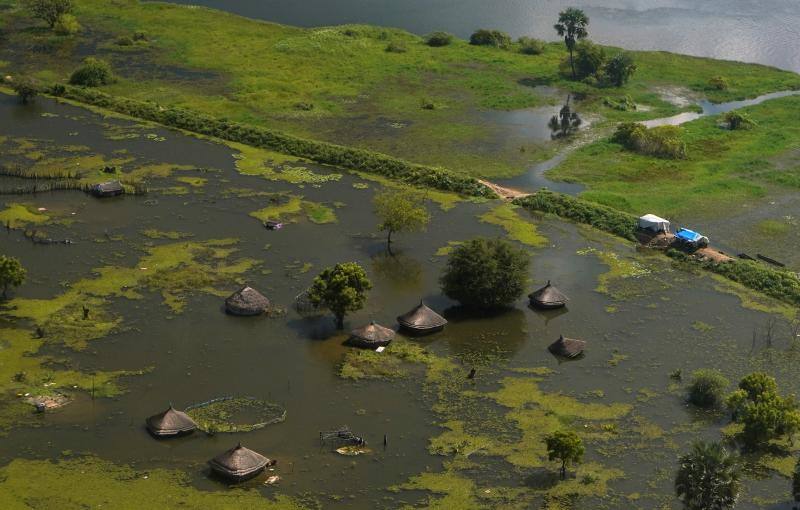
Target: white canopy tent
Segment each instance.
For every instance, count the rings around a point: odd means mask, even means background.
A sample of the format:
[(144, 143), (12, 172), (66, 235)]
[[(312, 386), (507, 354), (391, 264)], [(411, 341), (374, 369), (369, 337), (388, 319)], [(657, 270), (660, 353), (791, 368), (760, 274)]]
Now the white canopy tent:
[(655, 232), (670, 232), (670, 222), (667, 220), (652, 214), (647, 214), (640, 217), (638, 221), (638, 227), (642, 229), (649, 230)]

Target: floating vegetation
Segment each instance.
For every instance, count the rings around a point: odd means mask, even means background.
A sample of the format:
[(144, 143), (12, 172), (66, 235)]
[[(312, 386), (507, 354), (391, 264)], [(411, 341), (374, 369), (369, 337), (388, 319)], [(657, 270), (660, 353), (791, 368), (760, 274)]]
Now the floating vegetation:
[(146, 229), (140, 232), (143, 236), (153, 239), (162, 239), (177, 240), (181, 239), (190, 238), (194, 236), (194, 234), (174, 231), (163, 231), (156, 229)]
[(309, 221), (318, 224), (336, 223), (337, 219), (333, 209), (323, 204), (305, 200), (301, 197), (283, 193), (275, 193), (270, 195), (270, 199), (271, 205), (262, 209), (250, 213), (250, 216), (257, 218), (263, 222), (269, 220), (286, 222), (291, 221), (299, 215), (304, 213)]
[(509, 238), (533, 247), (540, 247), (546, 245), (547, 239), (538, 232), (536, 226), (528, 220), (521, 218), (516, 211), (520, 207), (508, 203), (504, 203), (479, 216), (482, 222), (501, 226), (506, 232)]
[(0, 225), (12, 228), (23, 228), (30, 225), (37, 225), (45, 223), (50, 220), (50, 216), (34, 210), (31, 206), (17, 203), (12, 203), (7, 205), (6, 209), (0, 211)]
[(286, 409), (282, 406), (252, 397), (223, 397), (187, 407), (185, 411), (197, 424), (199, 429), (209, 433), (232, 432), (247, 432), (263, 428), (268, 425), (283, 422), (286, 418)]
[(446, 256), (450, 254), (454, 248), (458, 246), (463, 244), (463, 241), (448, 241), (448, 245), (438, 248), (436, 252), (435, 251), (435, 256)]
[(264, 149), (233, 142), (227, 142), (230, 147), (238, 151), (234, 156), (237, 170), (244, 175), (259, 176), (272, 181), (284, 181), (293, 184), (320, 184), (331, 181), (338, 181), (343, 176), (338, 173), (318, 174), (303, 166), (293, 166), (289, 163), (300, 163), (308, 161), (301, 158), (286, 155)]

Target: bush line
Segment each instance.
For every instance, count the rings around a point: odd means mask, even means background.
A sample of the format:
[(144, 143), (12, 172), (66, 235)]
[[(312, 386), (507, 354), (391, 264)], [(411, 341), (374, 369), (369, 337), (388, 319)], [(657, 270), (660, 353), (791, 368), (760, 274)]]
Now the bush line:
[(278, 152), (311, 160), (318, 163), (383, 175), (412, 185), (425, 186), (472, 196), (494, 198), (496, 194), (472, 177), (458, 175), (443, 168), (415, 164), (380, 153), (323, 142), (305, 139), (268, 129), (217, 118), (181, 108), (160, 106), (152, 103), (112, 96), (95, 90), (72, 86), (56, 85), (47, 89), (46, 93), (110, 110), (133, 117), (156, 122), (167, 126), (257, 147), (265, 148)]
[[(732, 281), (792, 305), (800, 306), (800, 279), (795, 272), (773, 268), (754, 261), (736, 259), (721, 263), (701, 260), (676, 249), (668, 249), (666, 255), (676, 260), (692, 264), (720, 275)], [(614, 209), (607, 206), (592, 203), (582, 199), (546, 190), (542, 190), (533, 195), (515, 200), (515, 203), (528, 209), (552, 214), (597, 228), (629, 240), (636, 240), (637, 219), (635, 215)]]

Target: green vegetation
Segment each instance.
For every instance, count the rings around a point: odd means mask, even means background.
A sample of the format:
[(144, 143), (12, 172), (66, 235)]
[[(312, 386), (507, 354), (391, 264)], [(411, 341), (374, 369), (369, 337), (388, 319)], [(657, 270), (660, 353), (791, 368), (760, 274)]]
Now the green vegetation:
[(23, 0), (22, 3), (32, 17), (45, 21), (50, 28), (54, 28), (56, 24), (63, 16), (68, 15), (73, 9), (72, 0)]
[(724, 392), (731, 382), (724, 377), (722, 373), (717, 370), (711, 369), (700, 369), (693, 372), (691, 381), (688, 390), (688, 398), (689, 402), (699, 407), (706, 408), (710, 408), (718, 406), (722, 404), (724, 400)]
[(425, 229), (430, 220), (430, 215), (424, 205), (422, 197), (410, 190), (390, 190), (381, 191), (375, 194), (373, 200), (374, 211), (379, 223), (378, 228), (383, 231), (387, 231), (387, 248), (391, 253), (392, 234), (396, 233), (421, 231)]
[(102, 85), (108, 85), (114, 81), (114, 77), (110, 66), (106, 61), (92, 57), (88, 57), (84, 61), (83, 65), (72, 73), (69, 80), (69, 84), (88, 87), (98, 87)]
[(285, 421), (286, 411), (282, 406), (251, 397), (227, 397), (217, 399), (190, 407), (186, 409), (187, 414), (197, 423), (199, 429), (209, 433), (223, 432), (228, 433), (248, 432), (262, 428), (268, 425)]
[(447, 265), (440, 279), (442, 290), (448, 297), (458, 301), (465, 307), (480, 310), (493, 310), (510, 306), (523, 294), (527, 280), (529, 257), (525, 251), (502, 239), (491, 239), (477, 238), (454, 247), (448, 257)]
[(6, 299), (9, 287), (17, 287), (23, 284), (26, 278), (27, 272), (22, 265), (20, 261), (16, 258), (0, 254), (0, 286), (3, 290), (2, 295)]
[(316, 307), (325, 307), (334, 314), (338, 330), (344, 328), (344, 317), (349, 312), (360, 310), (366, 302), (366, 292), (373, 287), (362, 267), (353, 261), (348, 263), (341, 263), (323, 270), (314, 280), (308, 292), (309, 301)]
[(624, 123), (618, 126), (611, 140), (621, 145), (627, 149), (642, 155), (670, 159), (686, 159), (686, 145), (682, 140), (683, 130), (677, 126), (661, 126), (647, 129), (644, 125), (637, 123)]
[(19, 76), (12, 83), (12, 88), (19, 98), (22, 104), (26, 104), (38, 95), (40, 90), (40, 87), (37, 81), (29, 77)]
[(778, 388), (774, 378), (763, 372), (755, 372), (743, 378), (739, 384), (739, 389), (730, 394), (726, 399), (726, 403), (732, 414), (734, 421), (743, 425), (741, 437), (747, 447), (754, 448), (763, 446), (769, 441), (784, 436), (792, 437), (800, 428), (800, 411), (793, 396), (783, 397), (778, 394)]
[(679, 463), (679, 468), (675, 483), (676, 494), (682, 500), (685, 510), (704, 510), (711, 509), (724, 510), (733, 508), (737, 501), (741, 488), (740, 480), (741, 476), (738, 458), (730, 454), (720, 443), (708, 443), (699, 441), (693, 444), (691, 452), (681, 457)]
[(595, 44), (588, 40), (584, 40), (579, 42), (575, 47), (575, 53), (573, 73), (575, 78), (583, 80), (584, 83), (596, 85), (600, 82), (602, 69), (606, 60), (605, 48)]
[(507, 33), (497, 30), (479, 29), (470, 36), (469, 44), (477, 46), (490, 46), (504, 49), (508, 49), (511, 45), (511, 38)]
[(792, 494), (794, 502), (800, 502), (800, 458), (795, 463), (794, 468), (792, 474)]
[(750, 129), (756, 126), (757, 124), (746, 112), (738, 111), (731, 111), (723, 115), (723, 120), (730, 130), (743, 129)]
[(566, 477), (567, 464), (579, 464), (585, 452), (585, 448), (581, 439), (576, 433), (570, 430), (564, 431), (557, 431), (549, 435), (545, 439), (549, 461), (557, 460), (561, 462), (560, 475), (563, 481)]
[(428, 46), (433, 47), (441, 47), (450, 45), (453, 41), (454, 37), (453, 35), (446, 32), (438, 31), (427, 35), (425, 38), (425, 42)]
[(505, 203), (501, 203), (480, 216), (479, 218), (481, 222), (497, 225), (504, 229), (508, 238), (532, 247), (541, 247), (545, 245), (547, 240), (537, 229), (534, 223), (526, 219), (521, 218), (517, 211), (520, 207), (513, 204)]
[(61, 36), (68, 36), (76, 34), (80, 31), (81, 27), (76, 17), (71, 14), (62, 14), (57, 20), (53, 28), (55, 33)]
[(148, 507), (171, 508), (177, 506), (184, 508), (201, 508), (211, 510), (224, 510), (232, 508), (251, 508), (255, 510), (302, 510), (303, 506), (288, 497), (278, 496), (274, 499), (267, 498), (256, 489), (232, 489), (224, 491), (207, 491), (192, 487), (189, 477), (180, 470), (152, 469), (140, 471), (128, 466), (115, 464), (95, 457), (78, 457), (56, 461), (16, 459), (0, 470), (0, 507), (8, 509), (21, 509), (34, 507), (43, 510), (109, 507), (125, 510), (135, 510)]
[(257, 218), (263, 222), (270, 220), (273, 221), (292, 221), (299, 215), (304, 214), (309, 221), (318, 224), (324, 224), (335, 223), (337, 220), (334, 210), (327, 206), (316, 202), (304, 200), (302, 196), (298, 196), (282, 193), (266, 193), (269, 198), (270, 205), (256, 211), (251, 212), (250, 216)]
[(520, 53), (527, 55), (540, 55), (545, 52), (547, 43), (539, 39), (524, 36), (519, 38), (517, 42), (518, 44)]
[(577, 42), (588, 37), (588, 33), (587, 28), (589, 23), (589, 19), (582, 10), (575, 8), (569, 8), (564, 11), (560, 12), (558, 21), (554, 27), (559, 36), (563, 37), (569, 54), (569, 61), (573, 79), (577, 78), (576, 70), (573, 55)]
[(613, 56), (605, 65), (604, 70), (605, 77), (613, 83), (616, 87), (621, 87), (628, 82), (635, 72), (637, 68), (632, 55), (626, 51)]

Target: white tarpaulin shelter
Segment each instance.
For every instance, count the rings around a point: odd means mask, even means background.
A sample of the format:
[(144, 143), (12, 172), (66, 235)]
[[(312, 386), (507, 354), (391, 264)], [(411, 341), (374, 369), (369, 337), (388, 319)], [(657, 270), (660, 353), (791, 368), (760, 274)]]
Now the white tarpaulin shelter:
[(638, 223), (639, 228), (653, 231), (654, 232), (670, 232), (670, 222), (667, 220), (652, 214), (647, 214), (640, 217)]

